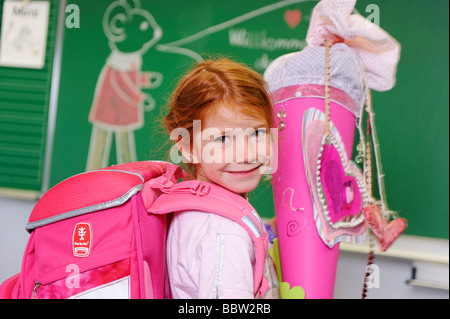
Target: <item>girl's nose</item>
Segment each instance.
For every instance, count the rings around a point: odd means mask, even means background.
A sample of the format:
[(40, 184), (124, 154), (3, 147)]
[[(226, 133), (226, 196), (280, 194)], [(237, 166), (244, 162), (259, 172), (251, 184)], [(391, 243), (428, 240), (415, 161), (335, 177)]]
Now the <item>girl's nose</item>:
[(237, 138), (235, 145), (234, 143), (235, 149), (234, 151), (235, 155), (235, 163), (256, 163), (257, 155), (256, 144), (251, 142), (250, 142), (248, 137)]

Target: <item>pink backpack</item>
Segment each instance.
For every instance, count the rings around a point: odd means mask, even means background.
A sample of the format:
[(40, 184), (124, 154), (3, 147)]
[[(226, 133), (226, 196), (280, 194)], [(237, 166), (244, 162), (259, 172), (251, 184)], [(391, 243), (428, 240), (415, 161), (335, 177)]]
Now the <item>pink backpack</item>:
[(261, 219), (247, 200), (215, 184), (196, 180), (177, 182), (179, 178), (186, 177), (186, 173), (178, 166), (170, 163), (157, 161), (143, 161), (119, 165), (75, 175), (61, 182), (44, 194), (31, 213), (26, 229), (31, 233), (23, 258), (21, 272), (5, 281), (0, 287), (0, 298), (6, 299), (51, 298), (171, 298), (166, 265), (166, 235), (172, 212), (187, 210), (196, 210), (215, 213), (235, 221), (247, 230), (253, 241), (255, 249), (254, 282), (254, 293), (257, 298), (269, 288), (263, 274), (268, 246), (268, 236)]

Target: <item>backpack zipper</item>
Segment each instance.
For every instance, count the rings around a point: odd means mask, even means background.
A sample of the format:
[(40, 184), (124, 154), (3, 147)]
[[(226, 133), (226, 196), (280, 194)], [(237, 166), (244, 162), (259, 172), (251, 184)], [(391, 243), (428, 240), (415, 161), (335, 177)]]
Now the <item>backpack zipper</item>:
[(41, 284), (41, 283), (37, 281), (36, 280), (35, 285), (31, 294), (30, 299), (39, 299), (39, 297), (37, 291)]

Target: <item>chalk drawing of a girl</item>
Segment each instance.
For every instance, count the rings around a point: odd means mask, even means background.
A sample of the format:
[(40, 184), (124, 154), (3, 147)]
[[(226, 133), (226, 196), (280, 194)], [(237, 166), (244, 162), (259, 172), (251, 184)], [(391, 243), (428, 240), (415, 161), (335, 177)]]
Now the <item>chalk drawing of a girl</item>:
[(117, 159), (117, 163), (124, 163), (136, 160), (136, 155), (134, 131), (143, 127), (143, 112), (152, 110), (155, 106), (155, 100), (148, 94), (142, 93), (141, 88), (157, 88), (161, 84), (163, 77), (160, 72), (141, 72), (142, 56), (162, 37), (162, 30), (149, 12), (140, 8), (139, 0), (116, 0), (107, 7), (103, 17), (103, 30), (108, 39), (111, 51), (97, 81), (93, 102), (88, 119), (93, 125), (86, 168), (86, 171), (108, 166), (113, 135), (115, 139)]

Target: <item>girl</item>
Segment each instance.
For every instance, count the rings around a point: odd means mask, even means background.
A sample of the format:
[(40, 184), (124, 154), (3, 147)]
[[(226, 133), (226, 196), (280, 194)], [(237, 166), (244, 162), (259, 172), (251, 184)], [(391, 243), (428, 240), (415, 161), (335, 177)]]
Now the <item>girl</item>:
[[(182, 79), (171, 97), (170, 110), (165, 119), (165, 124), (169, 132), (182, 128), (186, 134), (176, 141), (176, 146), (187, 161), (186, 168), (194, 179), (215, 183), (242, 197), (247, 198), (247, 193), (256, 188), (262, 176), (271, 165), (270, 137), (269, 128), (273, 127), (272, 106), (264, 81), (259, 74), (238, 63), (225, 59), (202, 61)], [(253, 277), (252, 264), (255, 258), (252, 240), (246, 231), (237, 223), (215, 214), (195, 211), (185, 211), (174, 214), (168, 234), (167, 245), (168, 270), (173, 298), (253, 298)], [(273, 297), (270, 289), (266, 297)]]

